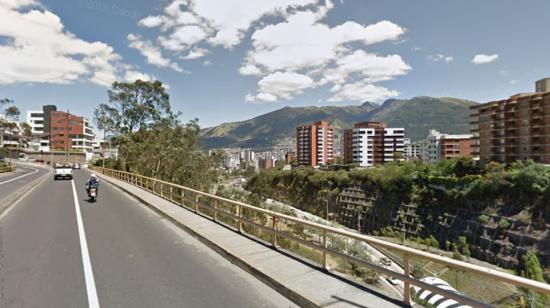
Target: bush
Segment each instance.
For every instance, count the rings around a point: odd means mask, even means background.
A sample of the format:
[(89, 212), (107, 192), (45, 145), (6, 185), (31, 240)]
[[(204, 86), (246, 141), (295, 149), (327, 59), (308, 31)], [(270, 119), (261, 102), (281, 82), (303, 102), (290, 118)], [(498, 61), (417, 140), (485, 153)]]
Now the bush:
[(478, 217), (478, 221), (483, 224), (487, 224), (489, 221), (490, 217), (486, 215), (483, 214)]
[(507, 230), (509, 229), (511, 225), (509, 221), (505, 218), (501, 218), (498, 223), (498, 229), (502, 231)]

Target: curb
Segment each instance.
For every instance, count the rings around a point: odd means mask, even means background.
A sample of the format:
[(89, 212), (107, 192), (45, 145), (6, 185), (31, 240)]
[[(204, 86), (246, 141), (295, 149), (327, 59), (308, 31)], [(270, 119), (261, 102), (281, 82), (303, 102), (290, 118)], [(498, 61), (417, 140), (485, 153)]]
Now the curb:
[(0, 218), (18, 202), (38, 186), (45, 182), (50, 175), (51, 171), (49, 171), (44, 174), (38, 178), (26, 185), (19, 189), (11, 196), (5, 201), (0, 204)]
[[(276, 291), (301, 307), (322, 307), (310, 299), (288, 288), (278, 281), (267, 275), (262, 272), (257, 268), (248, 263), (226, 249), (179, 221), (164, 212), (135, 194), (120, 186), (112, 181), (111, 178), (102, 174), (98, 174), (101, 178), (120, 189), (168, 220), (178, 227), (191, 235), (229, 261), (252, 275)], [(224, 226), (211, 220), (210, 220), (213, 223)], [(184, 207), (180, 207), (188, 211), (190, 211)]]

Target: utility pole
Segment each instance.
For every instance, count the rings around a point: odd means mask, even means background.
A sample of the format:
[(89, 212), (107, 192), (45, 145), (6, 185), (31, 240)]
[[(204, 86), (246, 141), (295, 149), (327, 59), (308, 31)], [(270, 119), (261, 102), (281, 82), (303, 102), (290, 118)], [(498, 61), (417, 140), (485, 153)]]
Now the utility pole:
[(69, 109), (67, 109), (67, 126), (65, 130), (66, 144), (66, 160), (68, 163), (69, 159), (69, 138), (70, 122), (70, 118)]
[[(103, 136), (104, 134), (103, 142), (105, 142), (106, 134), (106, 115), (104, 111), (103, 116)], [(105, 166), (105, 150), (104, 145), (101, 144), (101, 142), (100, 142), (100, 146), (102, 150), (103, 155), (102, 156), (102, 167), (104, 170)]]

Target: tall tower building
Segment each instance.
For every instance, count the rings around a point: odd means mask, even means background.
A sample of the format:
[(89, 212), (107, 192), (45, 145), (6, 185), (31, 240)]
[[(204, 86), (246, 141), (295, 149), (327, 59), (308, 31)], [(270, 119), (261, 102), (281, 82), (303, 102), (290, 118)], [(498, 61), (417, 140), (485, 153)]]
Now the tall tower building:
[(345, 163), (354, 163), (360, 166), (366, 167), (370, 166), (383, 164), (391, 161), (403, 159), (404, 149), (404, 128), (388, 128), (386, 124), (381, 122), (364, 122), (355, 124), (354, 128), (345, 130), (344, 135), (344, 159)]
[(334, 133), (332, 125), (327, 122), (329, 121), (319, 121), (311, 124), (300, 126), (296, 128), (296, 145), (297, 149), (296, 154), (296, 159), (299, 165), (304, 166), (311, 166), (316, 167), (326, 165), (334, 159)]

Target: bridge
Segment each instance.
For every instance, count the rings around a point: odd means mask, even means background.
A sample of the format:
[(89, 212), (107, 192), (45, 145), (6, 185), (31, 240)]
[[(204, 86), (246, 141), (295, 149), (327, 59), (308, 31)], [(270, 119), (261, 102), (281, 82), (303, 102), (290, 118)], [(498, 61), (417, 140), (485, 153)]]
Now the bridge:
[[(473, 307), (488, 307), (492, 304), (430, 284), (411, 274), (411, 263), (421, 260), (460, 270), (466, 273), (550, 295), (549, 285), (488, 268), (409, 248), (350, 231), (267, 210), (152, 178), (109, 169), (93, 168), (102, 180), (97, 202), (89, 203), (83, 187), (90, 170), (76, 170), (73, 181), (56, 181), (48, 168), (20, 164), (15, 172), (0, 175), (0, 307), (7, 307), (241, 307), (394, 307), (415, 305), (410, 290), (414, 286)], [(385, 266), (353, 254), (349, 249), (337, 247), (336, 242), (364, 244), (372, 257), (386, 250), (400, 256), (400, 265)], [(378, 274), (378, 283), (366, 284), (343, 272), (339, 266), (345, 262)]]

